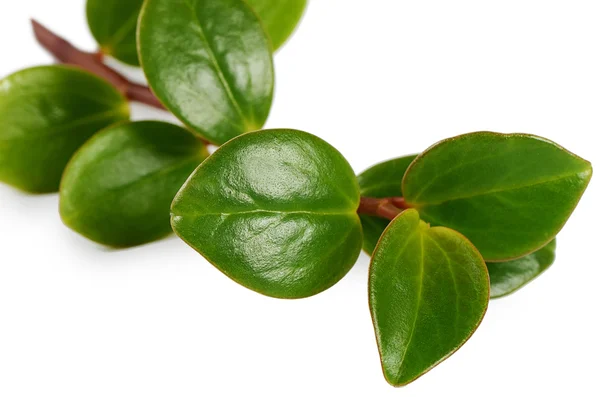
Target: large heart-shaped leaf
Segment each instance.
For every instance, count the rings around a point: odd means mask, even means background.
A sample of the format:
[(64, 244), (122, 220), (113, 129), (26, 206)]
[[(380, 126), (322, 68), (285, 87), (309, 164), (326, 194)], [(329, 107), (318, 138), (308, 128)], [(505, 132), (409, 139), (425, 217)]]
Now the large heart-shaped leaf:
[(499, 298), (511, 294), (524, 286), (536, 278), (549, 268), (555, 260), (556, 240), (553, 240), (541, 249), (531, 254), (515, 260), (504, 262), (495, 262), (487, 264), (490, 277), (491, 289), (491, 298)]
[(266, 130), (245, 134), (232, 140), (220, 148), (195, 171), (174, 200), (172, 208), (172, 225), (177, 234), (225, 274), (240, 284), (265, 295), (281, 298), (300, 298), (314, 295), (332, 286), (350, 270), (359, 254), (362, 241), (360, 221), (356, 213), (359, 203), (359, 188), (351, 167), (341, 154), (324, 141), (305, 132), (290, 130)]
[(481, 322), (487, 308), (489, 299), (489, 281), (485, 262), (477, 250), (465, 237), (454, 231), (443, 227), (432, 227), (420, 220), (418, 212), (412, 209), (405, 211), (393, 220), (381, 238), (372, 258), (369, 280), (370, 306), (385, 377), (389, 383), (395, 386), (405, 385), (415, 380), (452, 354), (466, 342)]
[(263, 22), (266, 31), (271, 40), (274, 49), (276, 50), (282, 46), (293, 32), (301, 19), (307, 4), (307, 0), (247, 0), (257, 13), (260, 18)]
[(265, 123), (271, 107), (274, 83), (274, 75), (270, 43), (256, 14), (244, 0), (148, 0), (143, 8), (139, 24), (138, 40), (141, 62), (151, 88), (167, 108), (204, 138), (216, 144), (222, 144), (243, 133), (261, 128)]
[(65, 171), (60, 192), (60, 212), (64, 223), (77, 232), (98, 243), (115, 247), (127, 247), (146, 243), (160, 238), (170, 233), (170, 205), (177, 192), (192, 172), (208, 154), (204, 145), (197, 137), (178, 126), (160, 122), (138, 122), (115, 125), (97, 134), (76, 153)]
[(135, 66), (139, 66), (136, 38), (137, 23), (144, 0), (87, 0), (87, 4), (86, 8), (88, 25), (95, 39), (100, 46), (102, 53), (109, 55), (125, 63)]
[[(361, 196), (377, 198), (398, 197), (402, 197), (402, 180), (408, 167), (417, 155), (411, 155), (387, 161), (376, 165), (361, 173), (358, 177), (359, 187), (360, 185)], [(381, 235), (390, 222), (389, 220), (377, 217), (361, 214), (360, 217), (364, 232), (363, 249), (371, 255)]]
[(28, 69), (16, 73), (0, 81), (0, 180), (28, 192), (37, 193), (45, 193), (57, 191), (64, 168), (75, 151), (97, 131), (111, 124), (129, 119), (129, 108), (126, 100), (113, 86), (93, 75), (74, 68), (59, 66), (47, 66)]
[(586, 188), (592, 175), (591, 164), (550, 141), (530, 135), (481, 132), (459, 136), (438, 143), (419, 156), (408, 169), (403, 182), (403, 192), (407, 202), (418, 209), (423, 219), (435, 225), (447, 226), (462, 233), (473, 242), (487, 261), (505, 261), (521, 257), (542, 247), (553, 239), (568, 219)]

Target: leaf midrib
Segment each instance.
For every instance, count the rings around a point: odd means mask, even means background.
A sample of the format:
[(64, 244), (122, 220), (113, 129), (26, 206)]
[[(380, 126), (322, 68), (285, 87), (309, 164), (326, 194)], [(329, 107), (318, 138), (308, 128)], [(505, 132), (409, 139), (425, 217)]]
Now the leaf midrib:
[(425, 271), (424, 256), (424, 243), (423, 232), (419, 230), (416, 231), (420, 237), (420, 245), (421, 249), (420, 262), (420, 269), (421, 271), (419, 279), (419, 289), (417, 295), (417, 302), (416, 306), (414, 319), (413, 324), (411, 328), (411, 333), (406, 344), (406, 348), (401, 358), (400, 363), (396, 377), (397, 381), (400, 381), (401, 377), (404, 367), (404, 361), (407, 354), (410, 348), (415, 333), (417, 322), (419, 318), (419, 314), (421, 307), (422, 299), (422, 295), (424, 276)]
[(114, 50), (128, 35), (131, 31), (135, 31), (137, 24), (139, 13), (137, 12), (133, 12), (126, 21), (121, 27), (109, 40), (105, 45), (110, 49)]
[(457, 323), (460, 313), (460, 307), (459, 303), (460, 299), (459, 291), (459, 287), (453, 267), (453, 262), (446, 251), (443, 248), (434, 238), (427, 234), (428, 239), (432, 242), (443, 255), (446, 261), (447, 266), (452, 278), (454, 289), (456, 294), (455, 299), (455, 307), (456, 311), (455, 322), (455, 329), (459, 328)]
[(516, 151), (512, 150), (493, 154), (492, 155), (480, 157), (476, 159), (470, 161), (466, 161), (460, 162), (454, 166), (450, 167), (440, 174), (430, 179), (428, 183), (424, 184), (416, 195), (415, 200), (418, 200), (426, 191), (430, 187), (436, 184), (437, 180), (451, 174), (456, 171), (467, 166), (471, 166), (484, 161), (487, 160), (505, 157), (514, 155)]
[(287, 210), (273, 210), (257, 209), (253, 210), (225, 213), (227, 212), (207, 213), (177, 213), (173, 212), (172, 216), (185, 217), (195, 217), (197, 218), (207, 216), (228, 216), (252, 214), (305, 214), (309, 215), (334, 216), (357, 216), (357, 213), (354, 211), (341, 212), (335, 211), (323, 211)]
[[(106, 197), (113, 197), (127, 189), (140, 185), (152, 178), (164, 176), (172, 172), (176, 171), (192, 162), (201, 161), (201, 159), (191, 158), (187, 158), (180, 161), (175, 162), (168, 166), (149, 173), (133, 181), (112, 188), (104, 195), (100, 201), (106, 201)], [(68, 221), (75, 219), (80, 215), (88, 212), (90, 209), (97, 208), (97, 201), (90, 201), (87, 206), (73, 213), (68, 217)]]
[[(56, 85), (44, 86), (33, 89), (19, 89), (19, 92), (15, 93), (11, 93), (4, 96), (0, 95), (0, 99), (9, 98), (9, 101), (5, 102), (10, 104), (14, 103), (17, 98), (30, 97), (35, 95), (48, 96), (56, 94), (76, 96), (97, 104), (108, 107), (113, 108), (117, 107), (126, 102), (124, 98), (110, 98), (115, 99), (114, 101), (106, 100), (102, 100), (103, 98), (99, 95), (91, 96), (78, 91), (70, 90), (62, 85)], [(112, 94), (119, 96), (120, 94), (116, 91)]]
[(567, 174), (563, 174), (550, 178), (539, 180), (535, 182), (511, 187), (509, 188), (499, 188), (467, 195), (454, 197), (436, 202), (426, 202), (422, 203), (414, 202), (410, 202), (418, 207), (424, 207), (440, 205), (449, 202), (485, 196), (517, 190), (549, 183), (555, 182), (575, 176), (581, 174), (589, 174), (590, 170), (591, 169), (587, 168), (582, 170), (572, 172)]
[(247, 121), (238, 102), (237, 101), (229, 84), (223, 73), (222, 68), (217, 58), (209, 40), (207, 38), (204, 28), (197, 15), (195, 6), (189, 1), (185, 1), (190, 9), (193, 18), (196, 22), (203, 40), (206, 44), (207, 52), (221, 82), (232, 105), (240, 117), (243, 124)]
[(52, 138), (53, 137), (66, 131), (69, 133), (76, 132), (80, 132), (80, 130), (74, 127), (81, 127), (90, 124), (112, 119), (122, 113), (120, 110), (111, 110), (111, 111), (99, 113), (75, 120), (52, 129), (48, 129), (49, 132), (42, 134), (28, 137), (18, 136), (11, 138), (4, 138), (0, 137), (0, 142), (21, 141), (28, 141)]

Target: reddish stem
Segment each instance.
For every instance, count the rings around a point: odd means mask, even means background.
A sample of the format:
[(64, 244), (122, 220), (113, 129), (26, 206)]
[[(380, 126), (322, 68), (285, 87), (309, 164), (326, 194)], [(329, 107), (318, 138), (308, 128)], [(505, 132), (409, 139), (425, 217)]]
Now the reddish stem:
[(393, 205), (401, 209), (407, 209), (411, 208), (407, 203), (404, 197), (391, 197), (390, 200)]
[(38, 42), (60, 62), (66, 64), (77, 66), (90, 72), (106, 80), (113, 85), (126, 97), (130, 100), (139, 102), (160, 109), (165, 109), (164, 107), (148, 87), (130, 81), (122, 75), (106, 65), (102, 61), (103, 55), (100, 53), (91, 53), (82, 51), (76, 48), (71, 44), (36, 21), (32, 20), (33, 31)]
[(384, 218), (389, 220), (393, 220), (397, 216), (404, 210), (410, 208), (402, 197), (395, 197), (378, 199), (380, 198), (361, 197), (360, 201), (360, 205), (357, 212), (360, 214), (364, 214)]

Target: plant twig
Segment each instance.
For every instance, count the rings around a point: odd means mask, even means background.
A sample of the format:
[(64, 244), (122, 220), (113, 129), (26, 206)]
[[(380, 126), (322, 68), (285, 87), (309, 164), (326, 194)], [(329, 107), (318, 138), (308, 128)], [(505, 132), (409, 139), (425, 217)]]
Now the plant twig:
[(385, 219), (392, 220), (404, 210), (410, 208), (402, 197), (381, 198), (361, 197), (360, 201), (360, 205), (357, 211), (359, 214), (363, 214), (380, 217)]
[(131, 82), (125, 77), (103, 63), (101, 54), (85, 52), (76, 48), (70, 43), (47, 28), (35, 20), (31, 20), (35, 36), (38, 42), (60, 62), (66, 64), (77, 66), (90, 72), (106, 80), (113, 85), (126, 97), (130, 100), (142, 103), (160, 109), (165, 109), (164, 107), (148, 87)]

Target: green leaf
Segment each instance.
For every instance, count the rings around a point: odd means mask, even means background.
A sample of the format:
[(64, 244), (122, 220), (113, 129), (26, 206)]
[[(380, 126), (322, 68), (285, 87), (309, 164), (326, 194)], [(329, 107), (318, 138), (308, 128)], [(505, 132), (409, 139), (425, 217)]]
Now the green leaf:
[(180, 127), (166, 123), (149, 121), (115, 125), (97, 134), (76, 153), (65, 171), (60, 190), (60, 213), (64, 223), (75, 231), (98, 243), (114, 247), (129, 247), (153, 241), (170, 234), (170, 205), (177, 192), (199, 163), (208, 156), (206, 148), (198, 138)]
[(555, 239), (541, 249), (527, 256), (514, 260), (506, 262), (496, 262), (487, 264), (490, 277), (491, 287), (491, 298), (499, 298), (511, 294), (524, 286), (539, 276), (552, 265), (555, 259), (556, 241)]
[(137, 23), (140, 11), (145, 0), (87, 0), (86, 12), (89, 27), (95, 39), (100, 46), (103, 53), (111, 56), (127, 64), (135, 66), (139, 66), (136, 38)]
[(106, 82), (93, 75), (74, 68), (59, 66), (46, 66), (22, 70), (0, 81), (0, 180), (22, 190), (33, 193), (45, 193), (57, 191), (64, 168), (75, 151), (97, 131), (112, 124), (129, 119), (129, 109), (126, 99), (114, 88)]
[(259, 293), (278, 298), (301, 298), (314, 295), (331, 287), (349, 271), (359, 255), (362, 241), (360, 221), (356, 213), (360, 200), (358, 184), (351, 168), (341, 154), (324, 141), (305, 132), (290, 130), (266, 130), (245, 134), (232, 140), (219, 149), (195, 171), (178, 194), (172, 205), (172, 226), (179, 236), (231, 279)]
[[(376, 198), (402, 197), (402, 180), (408, 167), (417, 155), (410, 155), (380, 163), (368, 169), (358, 176), (358, 180), (361, 192), (361, 196)], [(386, 219), (361, 214), (360, 217), (364, 233), (363, 248), (369, 255), (373, 252), (379, 239), (390, 221)]]
[(307, 0), (247, 0), (257, 13), (264, 25), (266, 31), (271, 40), (274, 49), (276, 50), (282, 46), (293, 32), (300, 21), (307, 5)]
[(533, 252), (551, 241), (567, 221), (587, 186), (592, 175), (591, 164), (552, 142), (532, 135), (481, 132), (463, 135), (440, 142), (419, 156), (408, 169), (403, 182), (403, 191), (408, 204), (418, 209), (423, 219), (435, 225), (447, 226), (462, 233), (474, 243), (487, 261), (503, 261), (515, 259)]
[(273, 60), (269, 41), (255, 12), (242, 0), (148, 0), (143, 8), (138, 33), (140, 57), (143, 68), (152, 89), (168, 109), (206, 140), (219, 145), (243, 133), (261, 128), (268, 117), (273, 96), (274, 80)]
[(392, 386), (402, 386), (412, 382), (451, 355), (467, 341), (480, 323), (487, 309), (489, 298), (489, 281), (486, 266), (480, 254), (466, 238), (453, 230), (441, 227), (432, 227), (420, 220), (418, 211), (411, 209), (403, 212), (393, 221), (382, 236), (372, 258), (369, 280), (370, 307), (385, 377)]

